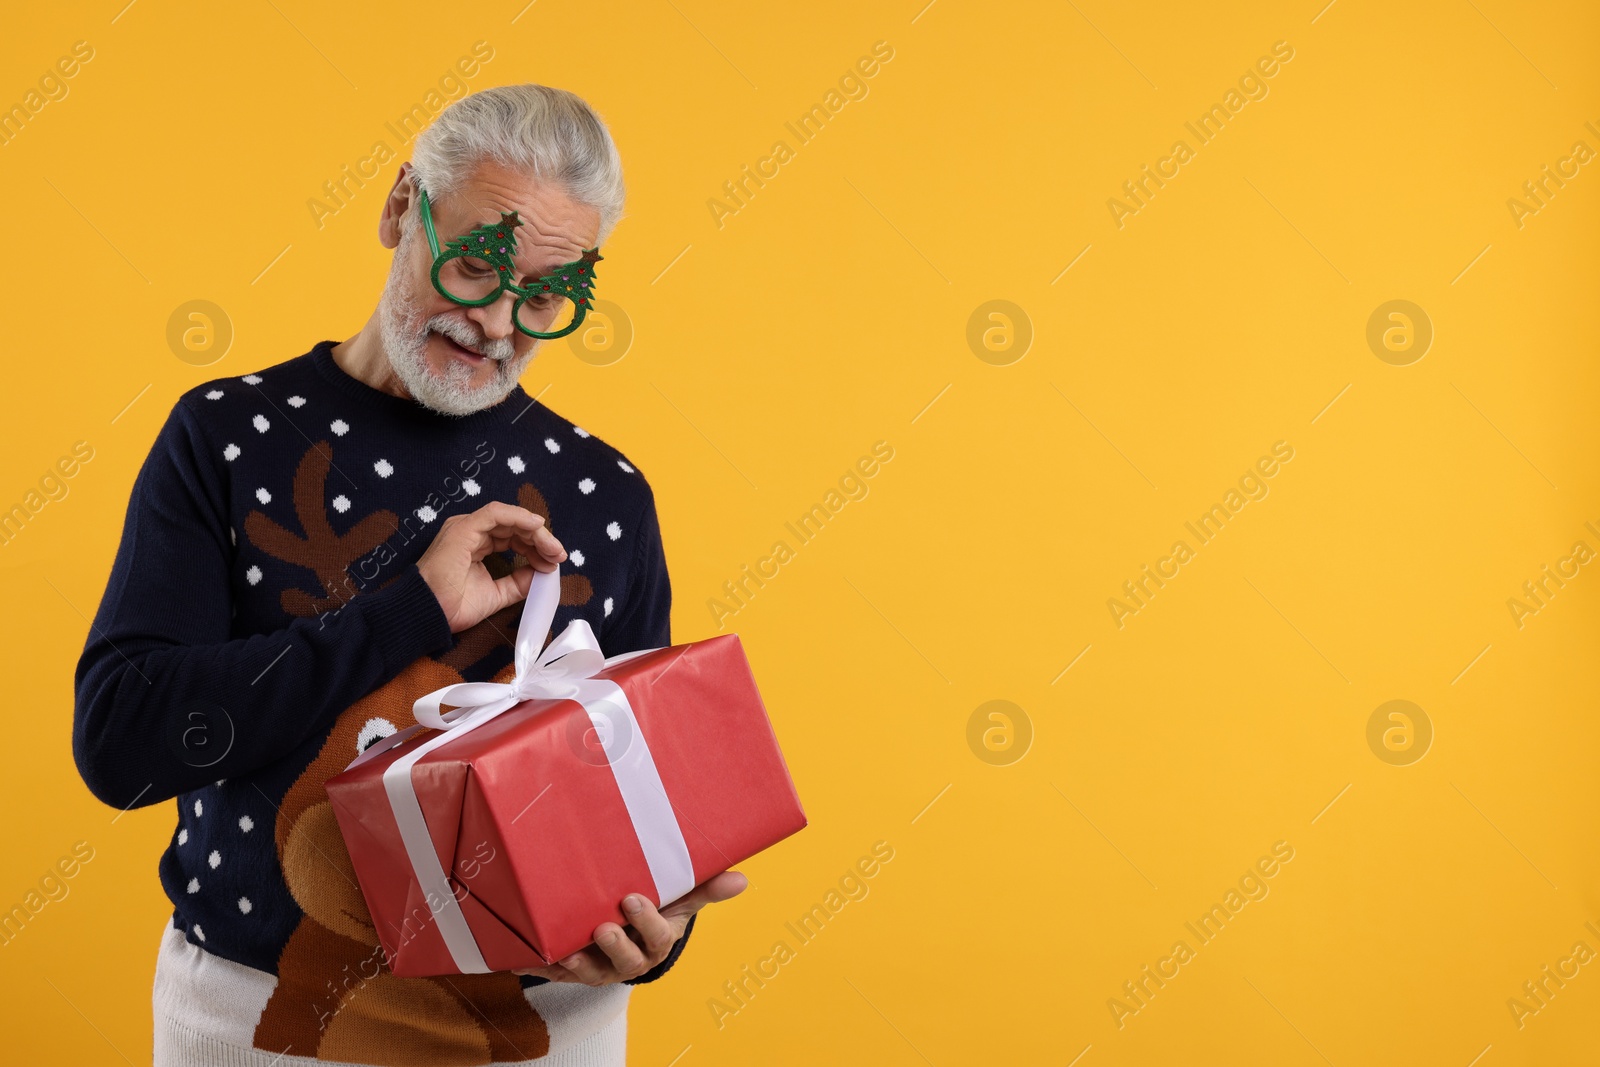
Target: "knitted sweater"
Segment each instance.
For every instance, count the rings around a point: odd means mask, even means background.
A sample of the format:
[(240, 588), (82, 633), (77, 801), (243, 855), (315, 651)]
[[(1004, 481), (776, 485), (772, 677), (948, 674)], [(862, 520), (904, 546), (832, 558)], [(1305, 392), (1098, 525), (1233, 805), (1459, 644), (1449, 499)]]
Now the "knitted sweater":
[[(367, 746), (412, 723), (411, 701), (451, 681), (489, 680), (509, 670), (520, 602), (453, 636), (416, 563), (446, 518), (500, 499), (542, 514), (567, 551), (552, 635), (586, 618), (607, 655), (670, 644), (671, 592), (653, 494), (643, 474), (617, 450), (515, 389), (501, 404), (465, 417), (445, 416), (346, 375), (324, 340), (306, 354), (255, 373), (206, 382), (178, 398), (136, 479), (111, 574), (76, 671), (73, 751), (80, 772), (95, 797), (123, 810), (176, 799), (177, 824), (158, 871), (174, 909), (156, 971), (157, 1040), (172, 1062), (315, 1062), (480, 1064), (612, 1061), (560, 1055), (621, 1031), (630, 986), (660, 978), (681, 953), (693, 921), (662, 964), (630, 982), (592, 989), (504, 972), (443, 978), (398, 979), (387, 971), (323, 784)], [(497, 577), (514, 565), (509, 550), (484, 560)]]

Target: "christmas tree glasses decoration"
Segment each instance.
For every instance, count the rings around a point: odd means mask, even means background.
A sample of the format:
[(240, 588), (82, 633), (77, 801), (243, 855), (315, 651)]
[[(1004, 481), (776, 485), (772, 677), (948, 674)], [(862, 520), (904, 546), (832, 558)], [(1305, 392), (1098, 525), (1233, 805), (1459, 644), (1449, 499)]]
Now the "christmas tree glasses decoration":
[[(468, 307), (481, 307), (492, 303), (508, 290), (517, 296), (512, 319), (520, 332), (541, 339), (557, 339), (577, 329), (592, 306), (596, 262), (603, 258), (596, 248), (584, 251), (580, 259), (559, 266), (547, 275), (525, 277), (519, 285), (511, 281), (517, 270), (512, 259), (516, 251), (514, 228), (522, 224), (515, 211), (502, 214), (498, 222), (480, 224), (465, 234), (454, 237), (442, 249), (436, 232), (427, 191), (420, 190), (420, 213), (434, 259), (431, 272), (434, 288), (449, 300)], [(562, 300), (570, 301), (573, 309), (572, 321), (551, 333), (533, 327), (549, 323)]]

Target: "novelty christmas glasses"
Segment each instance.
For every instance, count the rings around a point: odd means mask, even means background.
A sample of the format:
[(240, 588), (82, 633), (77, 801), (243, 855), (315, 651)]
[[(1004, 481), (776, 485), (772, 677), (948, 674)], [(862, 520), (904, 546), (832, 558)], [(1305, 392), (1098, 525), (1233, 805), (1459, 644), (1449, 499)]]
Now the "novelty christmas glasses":
[(522, 225), (515, 212), (503, 213), (498, 223), (485, 223), (451, 240), (442, 248), (435, 230), (428, 194), (420, 190), (420, 212), (434, 260), (431, 273), (433, 285), (439, 293), (454, 302), (469, 307), (487, 306), (508, 290), (518, 296), (512, 312), (517, 330), (540, 339), (557, 339), (579, 328), (592, 304), (596, 262), (602, 259), (597, 248), (584, 251), (580, 259), (555, 268), (553, 272), (539, 277), (525, 276), (520, 285), (514, 283), (515, 227)]

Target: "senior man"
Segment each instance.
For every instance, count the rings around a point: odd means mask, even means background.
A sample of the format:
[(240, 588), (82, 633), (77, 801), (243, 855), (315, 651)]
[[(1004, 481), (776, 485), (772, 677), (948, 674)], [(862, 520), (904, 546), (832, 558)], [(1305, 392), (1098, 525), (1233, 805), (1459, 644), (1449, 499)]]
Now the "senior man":
[(680, 954), (700, 908), (742, 891), (744, 876), (725, 871), (660, 910), (635, 893), (620, 902), (629, 925), (602, 924), (591, 946), (549, 968), (440, 978), (398, 978), (388, 972), (323, 785), (368, 746), (412, 723), (411, 701), (445, 683), (491, 679), (512, 661), (511, 641), (534, 571), (561, 571), (555, 634), (577, 617), (588, 621), (607, 655), (670, 644), (670, 587), (652, 487), (622, 453), (528, 397), (517, 381), (543, 341), (578, 328), (591, 303), (600, 248), (620, 218), (624, 195), (619, 156), (603, 122), (581, 98), (559, 89), (520, 84), (486, 90), (456, 101), (422, 134), (383, 206), (377, 237), (395, 255), (377, 308), (355, 336), (255, 372), (203, 383), (179, 397), (136, 479), (111, 576), (77, 669), (73, 751), (85, 783), (100, 800), (122, 809), (177, 799), (177, 823), (158, 870), (174, 909), (160, 939), (153, 996), (156, 1064), (622, 1064), (630, 987), (660, 978)]

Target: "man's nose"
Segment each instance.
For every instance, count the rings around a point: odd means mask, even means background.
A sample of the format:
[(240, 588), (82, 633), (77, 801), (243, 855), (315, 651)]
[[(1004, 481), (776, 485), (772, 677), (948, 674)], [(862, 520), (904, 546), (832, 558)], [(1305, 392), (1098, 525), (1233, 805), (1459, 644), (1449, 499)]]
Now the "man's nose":
[(484, 306), (468, 309), (468, 317), (480, 327), (487, 339), (494, 340), (506, 339), (514, 332), (513, 311), (517, 298), (510, 290), (502, 293), (498, 299)]

